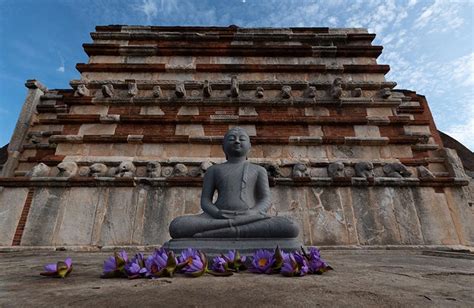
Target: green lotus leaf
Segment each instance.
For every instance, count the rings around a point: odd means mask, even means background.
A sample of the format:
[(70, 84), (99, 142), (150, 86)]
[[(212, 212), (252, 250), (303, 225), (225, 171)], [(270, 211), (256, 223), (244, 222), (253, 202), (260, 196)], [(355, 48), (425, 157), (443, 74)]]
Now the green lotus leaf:
[(114, 252), (114, 255), (117, 269), (120, 269), (118, 270), (123, 271), (124, 269), (125, 264), (126, 264), (125, 260), (121, 257), (120, 256), (118, 252)]
[(272, 264), (272, 269), (274, 272), (278, 272), (281, 268), (283, 264), (283, 257), (280, 249), (278, 245), (275, 249), (275, 253), (274, 254), (275, 260), (273, 266)]
[(62, 261), (58, 261), (57, 264), (57, 275), (62, 278), (65, 278), (69, 272), (69, 269), (66, 263)]

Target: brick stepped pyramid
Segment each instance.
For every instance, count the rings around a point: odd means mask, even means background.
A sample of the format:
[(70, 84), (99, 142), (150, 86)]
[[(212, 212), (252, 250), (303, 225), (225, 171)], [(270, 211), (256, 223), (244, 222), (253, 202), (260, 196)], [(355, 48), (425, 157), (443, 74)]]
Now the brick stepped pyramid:
[(36, 81), (27, 81), (29, 92), (19, 123), (9, 146), (9, 156), (1, 180), (0, 204), (13, 200), (9, 205), (11, 223), (2, 227), (0, 245), (89, 246), (161, 244), (169, 238), (167, 231), (170, 220), (179, 215), (198, 212), (202, 176), (209, 165), (225, 161), (221, 148), (222, 136), (232, 126), (242, 126), (250, 133), (252, 142), (251, 161), (267, 168), (274, 201), (271, 210), (273, 214), (293, 217), (301, 224), (303, 242), (308, 245), (472, 245), (474, 241), (473, 216), (463, 189), (469, 183), (455, 151), (443, 148), (425, 97), (409, 90), (393, 90), (397, 83), (384, 80), (390, 66), (376, 63), (383, 47), (370, 45), (375, 36), (362, 29), (299, 28), (175, 27), (114, 26), (96, 26), (92, 43), (83, 45), (90, 61), (76, 64), (82, 79), (70, 81), (71, 89), (48, 90)]

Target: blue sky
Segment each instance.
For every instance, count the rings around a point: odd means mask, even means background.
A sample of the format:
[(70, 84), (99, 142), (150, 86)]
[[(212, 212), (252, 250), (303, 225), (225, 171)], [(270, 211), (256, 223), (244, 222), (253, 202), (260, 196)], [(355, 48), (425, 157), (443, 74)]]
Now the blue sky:
[(474, 1), (418, 0), (396, 0), (282, 1), (248, 0), (223, 1), (131, 0), (122, 1), (96, 0), (0, 0), (0, 146), (8, 143), (26, 94), (25, 79), (38, 79), (49, 88), (69, 88), (69, 79), (79, 79), (79, 74), (75, 69), (75, 63), (88, 61), (82, 49), (82, 43), (91, 42), (90, 34), (96, 25), (121, 24), (148, 25), (214, 25), (227, 26), (233, 24), (243, 27), (322, 27), (364, 27), (377, 34), (374, 44), (384, 46), (384, 52), (377, 62), (392, 66), (386, 80), (398, 82), (397, 88), (411, 89), (426, 96), (438, 128), (461, 141), (474, 151), (474, 40), (473, 33)]

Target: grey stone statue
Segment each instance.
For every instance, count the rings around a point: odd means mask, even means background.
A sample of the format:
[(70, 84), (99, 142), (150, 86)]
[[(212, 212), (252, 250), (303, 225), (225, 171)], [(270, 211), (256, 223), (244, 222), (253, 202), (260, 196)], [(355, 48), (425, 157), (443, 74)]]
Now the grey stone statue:
[(76, 92), (75, 93), (76, 96), (90, 96), (90, 92), (84, 84), (80, 84), (77, 88)]
[[(271, 205), (269, 184), (266, 170), (262, 167), (248, 162), (247, 157), (251, 147), (249, 135), (244, 129), (236, 127), (229, 130), (224, 137), (223, 148), (227, 159), (225, 163), (211, 166), (205, 173), (201, 198), (201, 206), (203, 213), (196, 215), (178, 217), (170, 223), (170, 234), (172, 238), (296, 238), (299, 232), (298, 226), (290, 220), (284, 217), (271, 217), (266, 213)], [(214, 191), (218, 193), (217, 200), (213, 202)]]
[(203, 93), (204, 97), (208, 97), (207, 98), (211, 97), (212, 92), (212, 88), (211, 85), (208, 80), (205, 80), (204, 83), (203, 89)]
[(104, 84), (106, 85), (102, 85), (102, 91), (103, 97), (113, 97), (114, 95), (114, 88), (112, 84)]
[(291, 98), (292, 94), (291, 92), (292, 90), (291, 86), (285, 85), (283, 86), (282, 86), (281, 90), (281, 94), (284, 99), (288, 99)]
[(185, 85), (183, 82), (179, 82), (178, 84), (177, 82), (175, 89), (175, 93), (176, 97), (181, 98), (185, 97), (186, 96), (186, 92)]

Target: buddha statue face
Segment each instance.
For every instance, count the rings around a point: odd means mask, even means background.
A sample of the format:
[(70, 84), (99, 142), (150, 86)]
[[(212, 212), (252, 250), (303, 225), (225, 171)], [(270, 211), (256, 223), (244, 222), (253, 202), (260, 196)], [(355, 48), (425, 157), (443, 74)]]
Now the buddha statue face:
[(229, 130), (224, 137), (223, 145), (223, 149), (226, 155), (227, 160), (231, 157), (246, 157), (250, 150), (251, 146), (250, 142), (250, 138), (246, 131), (240, 127), (236, 127)]

